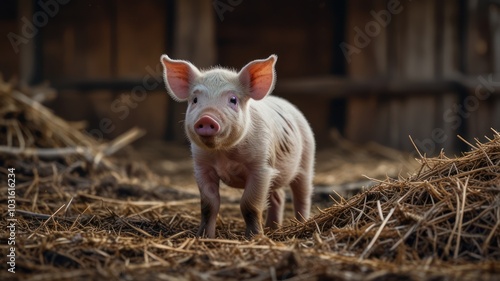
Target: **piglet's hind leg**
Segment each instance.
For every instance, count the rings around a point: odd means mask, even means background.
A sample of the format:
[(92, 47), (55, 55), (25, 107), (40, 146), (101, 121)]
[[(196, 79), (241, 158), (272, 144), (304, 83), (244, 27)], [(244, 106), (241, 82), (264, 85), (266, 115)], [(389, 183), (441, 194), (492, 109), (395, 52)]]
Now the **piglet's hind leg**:
[(297, 176), (297, 178), (290, 184), (293, 196), (293, 202), (295, 214), (295, 218), (300, 221), (306, 221), (309, 217), (311, 205), (311, 199), (313, 188), (311, 175), (302, 174)]
[(275, 190), (270, 193), (269, 198), (269, 206), (267, 214), (266, 222), (265, 226), (270, 228), (275, 229), (282, 224), (284, 210), (285, 204), (285, 194), (284, 190), (280, 188)]

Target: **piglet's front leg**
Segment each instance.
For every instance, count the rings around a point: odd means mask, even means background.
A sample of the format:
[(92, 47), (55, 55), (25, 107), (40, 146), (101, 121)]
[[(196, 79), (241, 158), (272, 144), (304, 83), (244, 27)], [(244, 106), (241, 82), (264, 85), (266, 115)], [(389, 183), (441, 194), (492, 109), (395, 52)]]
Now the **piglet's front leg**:
[(251, 175), (248, 179), (241, 199), (240, 206), (241, 211), (246, 224), (245, 236), (249, 238), (255, 235), (263, 232), (262, 223), (262, 213), (266, 206), (272, 175), (272, 170), (269, 168), (263, 168)]
[(196, 180), (199, 188), (201, 200), (201, 221), (197, 236), (205, 236), (213, 239), (215, 236), (216, 219), (220, 208), (220, 201), (219, 186), (220, 180), (215, 171), (207, 170), (202, 168), (195, 169)]

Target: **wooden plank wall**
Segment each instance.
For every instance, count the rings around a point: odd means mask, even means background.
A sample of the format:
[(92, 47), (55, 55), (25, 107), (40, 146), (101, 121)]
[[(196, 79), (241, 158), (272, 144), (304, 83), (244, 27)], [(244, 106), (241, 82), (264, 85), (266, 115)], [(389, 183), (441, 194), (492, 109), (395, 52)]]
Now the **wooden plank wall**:
[[(460, 133), (469, 139), (491, 134), (490, 128), (500, 129), (500, 96), (491, 94), (484, 100), (479, 100), (475, 91), (481, 84), (480, 78), (487, 82), (490, 73), (497, 73), (492, 81), (500, 81), (500, 8), (485, 1), (452, 0), (436, 1), (430, 0), (400, 1), (402, 12), (391, 16), (391, 23), (380, 30), (360, 52), (352, 55), (349, 64), (339, 53), (338, 39), (345, 35), (345, 42), (352, 44), (358, 28), (364, 30), (369, 23), (375, 20), (373, 14), (386, 9), (391, 0), (347, 0), (345, 31), (340, 34), (335, 17), (345, 12), (334, 1), (234, 1), (235, 6), (219, 17), (210, 0), (175, 1), (176, 11), (167, 13), (167, 2), (153, 0), (127, 1), (125, 5), (117, 0), (107, 1), (89, 0), (85, 1), (70, 1), (41, 29), (43, 54), (43, 78), (56, 84), (101, 80), (140, 80), (149, 75), (160, 74), (159, 55), (165, 53), (169, 42), (172, 57), (187, 59), (202, 67), (217, 64), (238, 69), (254, 58), (264, 58), (273, 53), (279, 56), (277, 67), (278, 81), (299, 78), (311, 78), (334, 74), (343, 75), (352, 81), (363, 79), (430, 81), (465, 76), (473, 79), (470, 91), (459, 92), (455, 89), (447, 92), (412, 92), (399, 96), (383, 97), (374, 91), (363, 97), (351, 97), (332, 106), (332, 98), (327, 95), (308, 94), (291, 96), (278, 92), (274, 94), (286, 96), (303, 111), (310, 122), (320, 143), (328, 143), (329, 131), (333, 123), (331, 110), (345, 104), (345, 124), (341, 124), (348, 139), (357, 142), (375, 141), (392, 147), (413, 151), (408, 135), (421, 144), (421, 149), (430, 154), (438, 153), (441, 148), (452, 151), (464, 148), (455, 136)], [(104, 137), (112, 138), (132, 126), (137, 125), (147, 129), (151, 138), (162, 138), (167, 134), (173, 139), (184, 140), (181, 124), (183, 107), (172, 104), (159, 80), (159, 87), (148, 93), (144, 100), (134, 101), (131, 89), (122, 91), (100, 90), (63, 90), (52, 106), (57, 113), (70, 120), (88, 120), (92, 128), (99, 129), (101, 120), (109, 120), (115, 128)], [(8, 76), (21, 72), (19, 65), (20, 57), (14, 53), (7, 39), (0, 42), (1, 61), (0, 71)], [(20, 20), (4, 16), (0, 22), (0, 32), (19, 31)], [(468, 106), (467, 114), (462, 116), (455, 109)], [(172, 42), (167, 41), (168, 30), (173, 31)], [(440, 140), (432, 139), (438, 132)], [(172, 131), (166, 132), (167, 124)]]
[[(477, 78), (474, 82), (478, 83), (470, 90), (468, 98), (461, 101), (460, 105), (468, 109), (467, 116), (461, 119), (466, 123), (468, 139), (472, 141), (474, 137), (483, 139), (483, 136), (491, 136), (491, 127), (500, 131), (500, 95), (493, 93), (488, 90), (488, 84), (498, 84), (500, 80), (500, 69), (499, 64), (500, 44), (499, 40), (500, 34), (500, 10), (498, 4), (490, 4), (486, 1), (480, 1), (474, 2), (472, 1), (467, 3), (467, 12), (469, 19), (469, 23), (467, 27), (467, 32), (469, 39), (467, 43), (468, 52), (466, 58), (467, 62), (466, 69), (468, 75)], [(494, 75), (490, 79), (490, 73)], [(480, 89), (479, 94), (475, 91)], [(486, 83), (480, 81), (489, 81)]]
[[(462, 75), (476, 75), (480, 73), (488, 73), (491, 68), (487, 62), (492, 60), (488, 52), (476, 53), (484, 45), (491, 46), (487, 39), (479, 40), (482, 32), (484, 37), (490, 36), (488, 29), (481, 28), (476, 6), (470, 1), (468, 10), (470, 21), (466, 22), (460, 13), (460, 1), (442, 1), (422, 0), (424, 1), (402, 2), (402, 12), (393, 16), (390, 24), (371, 40), (370, 44), (352, 57), (352, 62), (348, 66), (348, 74), (354, 79), (374, 77), (414, 81), (427, 81), (449, 79)], [(464, 106), (468, 95), (474, 94), (450, 90), (449, 92), (422, 93), (416, 92), (399, 97), (384, 99), (376, 95), (365, 98), (352, 98), (348, 100), (346, 134), (348, 138), (357, 142), (376, 141), (392, 147), (412, 151), (414, 147), (407, 136), (411, 135), (421, 150), (428, 154), (437, 154), (443, 147), (448, 151), (457, 151), (464, 147), (456, 137), (457, 133), (469, 138), (476, 136), (491, 135), (490, 127), (500, 128), (496, 98), (492, 96), (490, 100), (481, 103), (477, 109), (469, 110), (465, 119), (456, 110), (456, 106)], [(384, 10), (390, 1), (381, 0), (368, 3), (360, 0), (349, 1), (349, 12), (347, 28), (347, 37), (350, 41), (356, 34), (355, 27), (363, 27), (374, 19), (371, 12)], [(466, 41), (469, 46), (463, 47), (462, 40)], [(462, 56), (466, 56), (467, 64), (462, 61)], [(467, 27), (467, 33), (462, 33), (461, 29)]]
[[(435, 15), (438, 31), (435, 35), (437, 54), (436, 75), (435, 79), (445, 79), (459, 75), (463, 75), (463, 55), (466, 50), (463, 45), (463, 41), (466, 37), (461, 29), (465, 26), (464, 20), (462, 17), (460, 7), (460, 1), (448, 0), (437, 3), (437, 6)], [(449, 152), (462, 150), (462, 143), (455, 137), (459, 134), (463, 136), (465, 132), (451, 125), (445, 113), (453, 107), (453, 105), (458, 103), (463, 93), (458, 93), (451, 91), (441, 93), (440, 97), (436, 97), (436, 107), (437, 113), (435, 117), (435, 125), (438, 130), (442, 129), (444, 133), (447, 137), (441, 142), (436, 143), (436, 151), (442, 148)], [(430, 136), (432, 139), (432, 130)]]
[(6, 0), (2, 5), (0, 13), (0, 33), (2, 40), (0, 40), (0, 74), (7, 80), (15, 76), (19, 79), (19, 73), (20, 71), (19, 66), (20, 54), (15, 51), (15, 47), (13, 47), (10, 39), (8, 39), (10, 34), (11, 38), (16, 35), (22, 36), (21, 28), (18, 25), (18, 19), (16, 16), (18, 12), (18, 9), (16, 1), (10, 0)]
[[(175, 28), (173, 33), (174, 41), (172, 53), (170, 54), (170, 58), (188, 60), (201, 69), (206, 69), (212, 66), (216, 63), (216, 55), (215, 18), (212, 2), (202, 0), (190, 0), (188, 1), (177, 1), (175, 7), (175, 15), (174, 24)], [(184, 130), (184, 114), (187, 108), (187, 103), (179, 103), (171, 101), (168, 108), (169, 119), (167, 135), (167, 140), (187, 141)]]
[[(116, 1), (93, 1), (73, 1), (66, 5), (43, 29), (43, 67), (44, 78), (56, 84), (74, 81), (81, 82), (124, 79), (128, 79), (140, 81), (149, 75), (160, 74), (159, 56), (166, 50), (166, 12), (165, 2), (152, 0), (140, 1), (128, 1), (126, 6)], [(132, 89), (123, 91), (95, 90), (90, 91), (68, 90), (61, 91), (52, 106), (57, 113), (70, 120), (88, 120), (91, 129), (97, 129), (106, 138), (113, 138), (134, 125), (147, 129), (149, 138), (164, 138), (167, 121), (166, 111), (168, 98), (161, 82), (149, 77), (147, 84), (159, 83), (157, 89), (150, 91), (145, 95), (140, 92), (132, 93)]]
[[(283, 80), (301, 77), (311, 77), (325, 75), (331, 73), (333, 61), (333, 42), (334, 34), (332, 1), (242, 1), (240, 5), (234, 7), (233, 11), (228, 11), (223, 14), (223, 20), (217, 17), (217, 32), (218, 62), (223, 66), (239, 69), (252, 60), (266, 58), (271, 54), (278, 54), (278, 59), (276, 68), (278, 83)], [(302, 110), (311, 124), (318, 140), (323, 143), (328, 140), (328, 129), (324, 127), (330, 116), (330, 98), (313, 95), (288, 97), (285, 93), (275, 92), (274, 95), (283, 95)]]
[[(387, 29), (380, 27), (378, 35), (373, 37), (368, 41), (364, 39), (355, 40), (358, 28), (364, 32), (366, 25), (374, 20), (369, 11), (378, 11), (386, 8), (385, 1), (370, 1), (354, 0), (348, 2), (348, 16), (346, 28), (346, 42), (352, 46), (359, 46), (360, 53), (350, 55), (350, 62), (347, 66), (347, 70), (348, 76), (357, 79), (373, 79), (378, 77), (383, 78), (387, 77), (388, 73), (388, 56), (393, 54), (388, 54), (387, 49)], [(379, 99), (374, 93), (368, 97), (348, 99), (346, 114), (346, 137), (357, 142), (363, 142), (371, 140), (386, 140), (391, 137), (392, 128), (396, 125), (390, 115), (392, 109), (389, 102)]]
[[(498, 3), (494, 6), (490, 6), (490, 16), (492, 20), (490, 24), (492, 40), (492, 46), (491, 48), (493, 51), (492, 55), (493, 71), (495, 78), (491, 80), (495, 80), (498, 84), (500, 81), (500, 6)], [(490, 101), (491, 107), (489, 110), (490, 114), (486, 120), (491, 120), (493, 124), (491, 126), (500, 132), (500, 96), (496, 94), (496, 97), (492, 97), (491, 103)], [(488, 128), (486, 133), (489, 135), (490, 133)]]

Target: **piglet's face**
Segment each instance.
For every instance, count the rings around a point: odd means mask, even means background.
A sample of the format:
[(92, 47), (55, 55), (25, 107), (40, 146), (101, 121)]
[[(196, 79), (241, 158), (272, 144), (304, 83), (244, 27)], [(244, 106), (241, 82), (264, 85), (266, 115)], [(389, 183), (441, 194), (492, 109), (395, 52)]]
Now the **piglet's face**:
[(164, 68), (164, 78), (167, 90), (174, 100), (188, 102), (188, 106), (185, 119), (185, 127), (186, 133), (190, 140), (202, 148), (221, 150), (230, 148), (239, 142), (245, 135), (251, 123), (248, 107), (250, 100), (261, 100), (273, 90), (275, 80), (274, 67), (277, 57), (273, 55), (264, 60), (257, 60), (248, 64), (238, 73), (226, 69), (216, 68), (202, 72), (189, 62), (178, 60), (173, 60), (164, 54), (162, 61)]
[(188, 104), (185, 119), (185, 130), (190, 140), (199, 146), (209, 149), (222, 149), (226, 147), (230, 147), (239, 141), (245, 132), (246, 117), (248, 118), (247, 110), (248, 98), (244, 93), (237, 81), (236, 74), (218, 69), (209, 71), (196, 79), (192, 86), (187, 100)]

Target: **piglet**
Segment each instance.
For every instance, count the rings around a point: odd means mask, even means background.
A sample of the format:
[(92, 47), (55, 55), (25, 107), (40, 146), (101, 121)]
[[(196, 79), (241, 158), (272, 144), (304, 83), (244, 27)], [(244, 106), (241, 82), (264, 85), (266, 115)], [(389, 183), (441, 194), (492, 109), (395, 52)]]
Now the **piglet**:
[(292, 191), (295, 218), (302, 222), (309, 217), (313, 187), (312, 182), (314, 166), (315, 143), (312, 131), (307, 121), (301, 112), (289, 102), (281, 98), (269, 95), (274, 88), (276, 78), (275, 71), (276, 55), (272, 55), (266, 59), (256, 60), (249, 63), (238, 72), (223, 68), (214, 68), (202, 71), (187, 61), (170, 59), (166, 54), (160, 58), (164, 68), (164, 79), (166, 88), (173, 99), (180, 102), (189, 102), (185, 118), (185, 131), (190, 141), (194, 165), (194, 172), (201, 196), (201, 222), (197, 236), (215, 237), (216, 220), (220, 206), (219, 186), (221, 181), (231, 187), (243, 189), (240, 207), (246, 226), (245, 235), (249, 237), (262, 232), (262, 213), (268, 207), (265, 227), (275, 228), (282, 223), (285, 200), (283, 186), (290, 186)]

